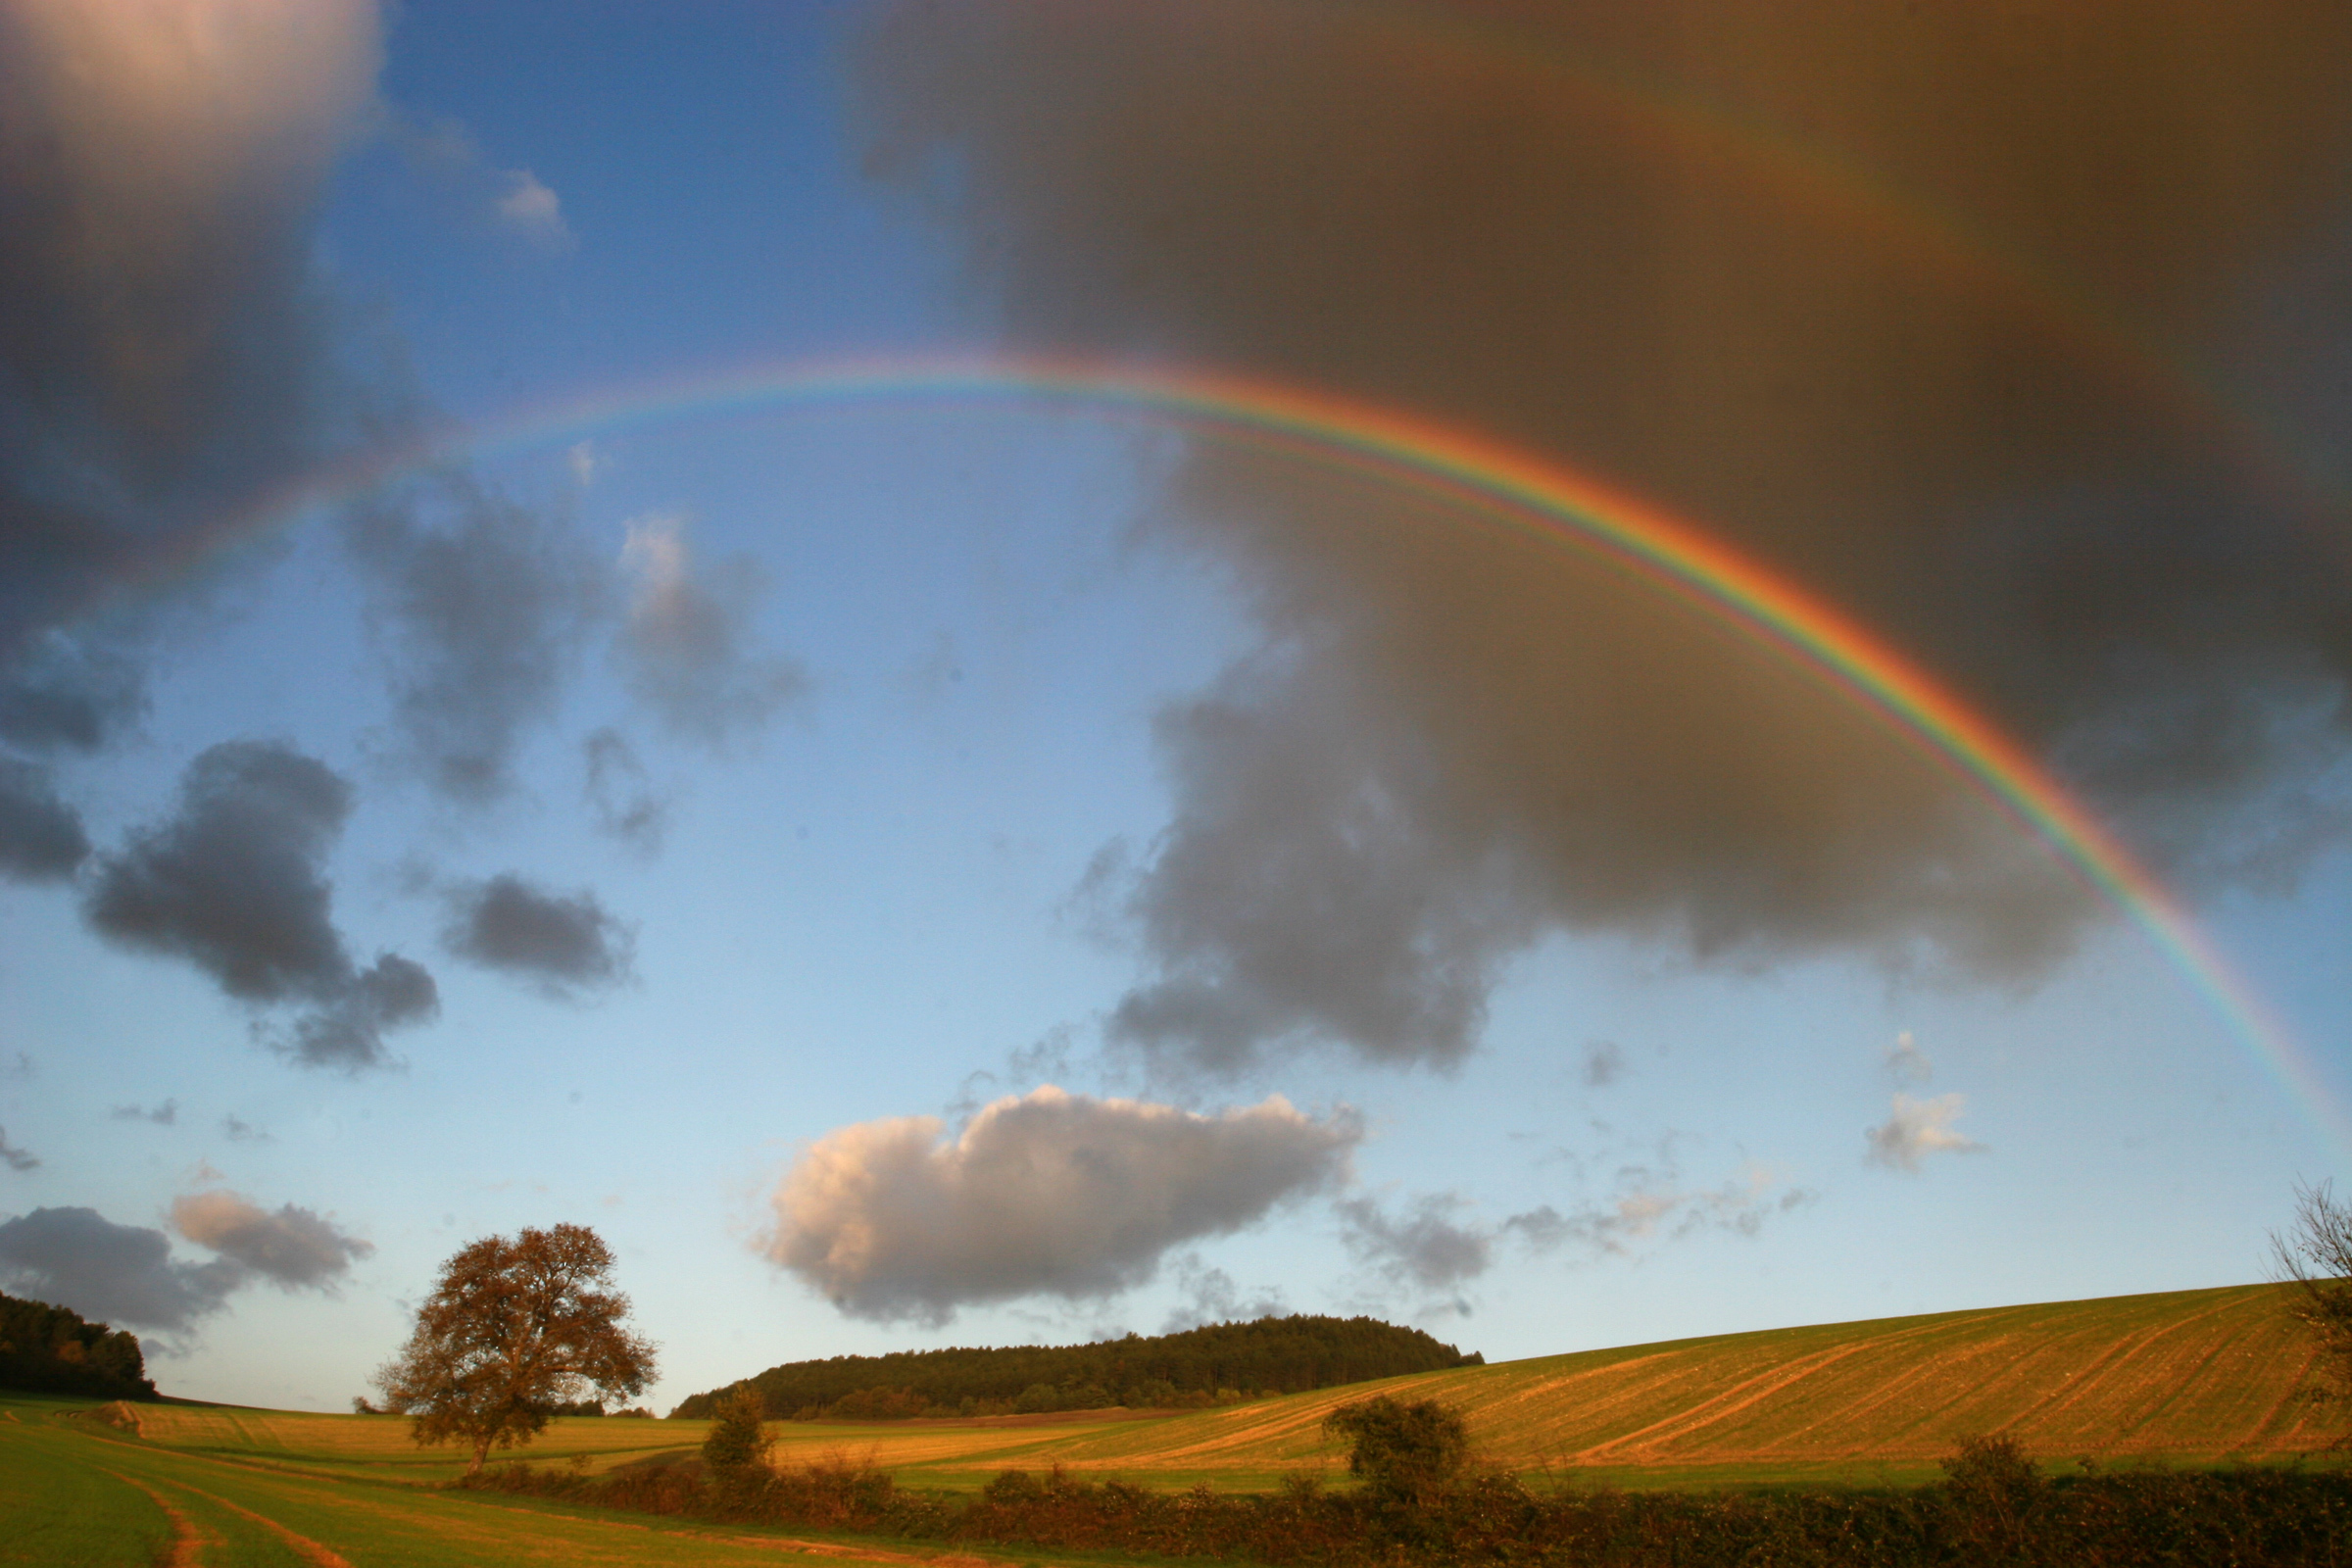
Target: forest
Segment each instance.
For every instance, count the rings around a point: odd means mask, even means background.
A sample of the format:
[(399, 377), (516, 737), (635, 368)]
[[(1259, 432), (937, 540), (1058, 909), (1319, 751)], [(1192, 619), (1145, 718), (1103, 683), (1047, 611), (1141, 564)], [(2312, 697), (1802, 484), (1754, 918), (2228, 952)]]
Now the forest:
[(142, 1349), (135, 1335), (86, 1320), (70, 1309), (0, 1293), (0, 1388), (29, 1392), (85, 1395), (104, 1398), (156, 1399), (158, 1391), (145, 1374)]
[(720, 1400), (747, 1387), (759, 1394), (770, 1418), (871, 1420), (936, 1415), (990, 1415), (1110, 1407), (1164, 1408), (1201, 1405), (1262, 1394), (1291, 1394), (1399, 1375), (1484, 1364), (1483, 1354), (1462, 1351), (1420, 1331), (1362, 1316), (1293, 1315), (1200, 1327), (1172, 1334), (1056, 1347), (956, 1348), (783, 1363), (741, 1382), (685, 1398), (671, 1414), (706, 1418)]

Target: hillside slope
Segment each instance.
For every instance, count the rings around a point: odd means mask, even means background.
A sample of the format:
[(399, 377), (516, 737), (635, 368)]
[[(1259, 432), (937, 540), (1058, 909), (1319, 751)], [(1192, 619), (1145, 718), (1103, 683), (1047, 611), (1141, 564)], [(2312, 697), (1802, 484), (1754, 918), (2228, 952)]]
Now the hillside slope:
[(1947, 1453), (1962, 1435), (2004, 1432), (2047, 1459), (2279, 1457), (2323, 1447), (2337, 1431), (2334, 1416), (2298, 1398), (2313, 1354), (2305, 1331), (2285, 1313), (2282, 1287), (2255, 1286), (1987, 1309), (1762, 1332), (1567, 1354), (1410, 1377), (1070, 1438), (1037, 1454), (1075, 1467), (1147, 1472), (1275, 1472), (1333, 1459), (1320, 1423), (1333, 1405), (1376, 1392), (1443, 1399), (1460, 1409), (1489, 1457), (1515, 1469), (1588, 1465), (1642, 1471), (1696, 1467), (1769, 1471), (1788, 1466), (1918, 1464)]

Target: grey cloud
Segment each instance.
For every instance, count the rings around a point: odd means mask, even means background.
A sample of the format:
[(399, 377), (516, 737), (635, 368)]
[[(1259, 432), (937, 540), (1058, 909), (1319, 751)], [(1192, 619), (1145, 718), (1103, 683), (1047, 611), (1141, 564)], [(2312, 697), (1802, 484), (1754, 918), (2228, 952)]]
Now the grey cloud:
[(12, 1145), (7, 1139), (4, 1128), (0, 1128), (0, 1162), (6, 1163), (11, 1169), (21, 1173), (38, 1168), (41, 1163), (38, 1157), (22, 1148)]
[(455, 468), (374, 496), (346, 513), (346, 540), (370, 588), (372, 616), (389, 662), (396, 722), (404, 755), (439, 792), (465, 805), (485, 806), (512, 791), (514, 752), (526, 731), (548, 718), (587, 638), (608, 619), (612, 607), (611, 576), (565, 529)]
[(57, 797), (46, 770), (19, 759), (0, 757), (0, 875), (26, 881), (59, 880), (70, 877), (88, 857), (90, 847), (79, 812)]
[(1263, 1317), (1287, 1314), (1289, 1308), (1279, 1290), (1267, 1286), (1247, 1298), (1227, 1271), (1206, 1265), (1198, 1253), (1188, 1251), (1172, 1258), (1172, 1269), (1183, 1299), (1171, 1310), (1160, 1329), (1161, 1334), (1172, 1334), (1214, 1323), (1253, 1321)]
[(103, 935), (131, 948), (184, 958), (212, 977), (231, 997), (256, 1006), (306, 1003), (312, 1009), (274, 1039), (280, 1048), (304, 1063), (355, 1069), (383, 1061), (382, 1030), (429, 1018), (438, 1005), (430, 974), (409, 959), (386, 954), (365, 972), (356, 967), (331, 920), (331, 890), (321, 864), (352, 808), (350, 786), (325, 765), (275, 742), (236, 741), (213, 746), (184, 771), (175, 814), (134, 834), (121, 853), (103, 858), (87, 904), (88, 918)]
[(1958, 1131), (1954, 1124), (1965, 1106), (1965, 1096), (1953, 1093), (1923, 1100), (1897, 1092), (1892, 1098), (1889, 1120), (1866, 1131), (1866, 1162), (1916, 1174), (1924, 1157), (1940, 1152), (1980, 1152), (1985, 1148)]
[(153, 558), (185, 548), (222, 508), (310, 462), (331, 436), (326, 307), (311, 262), (308, 225), (325, 174), (368, 99), (378, 59), (378, 20), (372, 0), (322, 0), (293, 8), (194, 0), (165, 25), (136, 8), (8, 0), (0, 8), (0, 195), (8, 239), (0, 248), (0, 736), (20, 745), (94, 749), (118, 735), (144, 708), (144, 664), (156, 618), (112, 591)]
[(1462, 1204), (1454, 1195), (1441, 1194), (1422, 1197), (1400, 1217), (1392, 1217), (1370, 1199), (1356, 1198), (1334, 1205), (1344, 1224), (1343, 1240), (1354, 1257), (1393, 1278), (1405, 1280), (1424, 1292), (1449, 1293), (1487, 1271), (1493, 1262), (1494, 1235), (1480, 1228), (1458, 1224), (1450, 1217)]
[(346, 1234), (314, 1211), (289, 1203), (271, 1212), (225, 1189), (179, 1197), (171, 1208), (173, 1227), (186, 1239), (217, 1251), (252, 1273), (286, 1289), (326, 1289), (347, 1272), (354, 1261), (373, 1254), (372, 1245)]
[(1626, 1064), (1623, 1051), (1611, 1041), (1597, 1041), (1587, 1047), (1580, 1070), (1581, 1081), (1589, 1088), (1602, 1088), (1612, 1085), (1625, 1074)]
[[(2240, 458), (2140, 374), (2146, 353), (2282, 375), (2236, 335), (2245, 299), (2278, 297), (2319, 359), (2345, 352), (2335, 285), (2271, 295), (2287, 260), (2332, 280), (2352, 269), (2333, 212), (2352, 127), (2352, 12), (2311, 0), (2266, 10), (2177, 6), (2147, 28), (2037, 0), (1991, 26), (1968, 8), (1773, 8), (1700, 0), (1638, 7), (1490, 6), (1475, 36), (1414, 9), (1254, 3), (1090, 7), (904, 1), (876, 9), (858, 48), (872, 164), (957, 225), (1012, 342), (1026, 349), (1181, 361), (1373, 401), (1488, 435), (1660, 500), (1883, 632), (1990, 712), (2170, 871), (2198, 886), (2272, 885), (2343, 830), (2329, 775), (2352, 735), (2352, 586), (2330, 509), (2279, 500), (2290, 454)], [(1158, 513), (1169, 539), (1236, 563), (1267, 651), (1160, 726), (1175, 816), (1120, 898), (1147, 970), (1112, 1020), (1113, 1036), (1171, 1063), (1239, 1070), (1269, 1047), (1335, 1042), (1376, 1063), (1449, 1065), (1472, 1047), (1499, 968), (1548, 930), (1614, 931), (1730, 964), (1831, 951), (2014, 980), (2059, 962), (2096, 904), (1983, 802), (1855, 706), (1602, 565), (1397, 493), (1230, 443), (1197, 444)], [(1893, 220), (1860, 214), (1823, 168), (1904, 193)], [(2095, 305), (2054, 321), (2049, 275)], [(1980, 267), (1945, 265), (1974, 233), (1998, 236)], [(2129, 322), (2113, 353), (2084, 316)]]
[(796, 660), (750, 650), (746, 630), (758, 589), (758, 577), (748, 562), (731, 563), (721, 589), (714, 591), (697, 579), (681, 516), (649, 515), (629, 521), (621, 564), (635, 579), (635, 591), (618, 650), (630, 687), (673, 734), (713, 747), (764, 725), (778, 710), (804, 696), (810, 685), (807, 672)]
[(443, 938), (449, 952), (469, 961), (530, 979), (559, 992), (614, 985), (630, 978), (634, 941), (632, 930), (606, 910), (591, 890), (564, 896), (536, 887), (514, 874), (506, 872), (483, 881), (460, 884), (447, 893), (452, 918)]
[(592, 809), (598, 829), (649, 858), (659, 853), (667, 825), (670, 804), (653, 790), (634, 748), (617, 731), (606, 726), (587, 735), (582, 747), (586, 769), (585, 797)]
[(1149, 1279), (1171, 1247), (1247, 1228), (1278, 1205), (1343, 1181), (1362, 1128), (1346, 1110), (1317, 1121), (1278, 1098), (1206, 1115), (1143, 1102), (1073, 1096), (1049, 1086), (984, 1106), (952, 1139), (927, 1115), (840, 1127), (811, 1146), (784, 1176), (771, 1200), (776, 1224), (764, 1247), (770, 1259), (826, 1294), (843, 1312), (871, 1319), (946, 1322), (960, 1305), (1044, 1295), (1075, 1299), (1103, 1298)]
[(89, 1318), (170, 1332), (186, 1332), (200, 1319), (221, 1309), (228, 1295), (246, 1280), (244, 1265), (226, 1257), (196, 1265), (172, 1259), (168, 1236), (158, 1229), (114, 1224), (89, 1207), (42, 1207), (0, 1224), (0, 1281), (21, 1295), (68, 1307)]
[(176, 1100), (168, 1099), (156, 1106), (146, 1108), (136, 1104), (122, 1104), (112, 1107), (110, 1113), (111, 1119), (146, 1121), (161, 1126), (175, 1125), (177, 1110)]
[(232, 1142), (271, 1142), (268, 1133), (251, 1125), (233, 1114), (223, 1115), (220, 1127), (222, 1136)]

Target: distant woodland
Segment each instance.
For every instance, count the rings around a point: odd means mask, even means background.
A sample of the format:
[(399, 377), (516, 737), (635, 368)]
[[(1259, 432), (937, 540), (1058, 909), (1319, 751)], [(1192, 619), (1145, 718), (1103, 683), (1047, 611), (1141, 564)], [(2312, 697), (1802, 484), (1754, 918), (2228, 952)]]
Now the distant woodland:
[(105, 1398), (156, 1399), (156, 1386), (145, 1376), (141, 1347), (133, 1334), (87, 1321), (70, 1309), (0, 1294), (0, 1389), (82, 1395)]
[(685, 1398), (672, 1415), (708, 1417), (718, 1400), (746, 1388), (757, 1391), (772, 1418), (861, 1420), (1027, 1413), (1106, 1407), (1160, 1408), (1205, 1405), (1484, 1362), (1421, 1332), (1373, 1319), (1296, 1315), (1206, 1326), (1175, 1334), (1059, 1347), (960, 1348), (784, 1363), (736, 1384)]

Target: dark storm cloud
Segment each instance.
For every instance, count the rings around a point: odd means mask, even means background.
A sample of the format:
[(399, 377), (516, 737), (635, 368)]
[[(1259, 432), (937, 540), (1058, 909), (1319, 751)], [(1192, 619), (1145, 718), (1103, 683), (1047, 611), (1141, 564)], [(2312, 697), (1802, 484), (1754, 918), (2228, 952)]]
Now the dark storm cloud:
[(1317, 1121), (1274, 1096), (1257, 1105), (1203, 1115), (1151, 1102), (1074, 1096), (1049, 1086), (982, 1107), (952, 1140), (933, 1116), (895, 1118), (842, 1127), (820, 1139), (791, 1167), (771, 1199), (776, 1224), (764, 1247), (770, 1259), (825, 1293), (845, 1314), (883, 1321), (946, 1322), (959, 1305), (1044, 1295), (1074, 1300), (1105, 1297), (1150, 1279), (1170, 1248), (1253, 1225), (1278, 1205), (1343, 1181), (1363, 1128), (1349, 1112)]
[(589, 889), (565, 896), (538, 888), (510, 872), (481, 881), (460, 884), (447, 892), (452, 917), (442, 939), (451, 953), (469, 961), (540, 982), (542, 986), (561, 992), (619, 984), (630, 977), (634, 942), (632, 929), (612, 915)]
[[(2277, 883), (2344, 824), (2323, 781), (2352, 732), (2352, 573), (2331, 513), (2317, 526), (2143, 372), (2149, 353), (2252, 378), (2231, 314), (2273, 275), (2335, 275), (2352, 102), (2352, 11), (2308, 0), (2253, 10), (2168, 0), (2126, 25), (2063, 0), (2001, 9), (1685, 0), (1642, 6), (1361, 7), (1226, 0), (1177, 7), (906, 2), (882, 9), (861, 49), (872, 162), (957, 223), (1017, 345), (1204, 364), (1389, 403), (1600, 472), (1692, 515), (1877, 628), (1991, 712), (2191, 886)], [(1169, 534), (1237, 562), (1267, 643), (1224, 684), (1162, 717), (1175, 817), (1116, 898), (1148, 959), (1111, 1031), (1163, 1062), (1237, 1069), (1274, 1041), (1337, 1041), (1376, 1062), (1447, 1064), (1471, 1047), (1499, 967), (1547, 930), (1613, 930), (1736, 963), (1833, 950), (2010, 979), (2045, 970), (2093, 911), (2087, 896), (1980, 801), (1867, 716), (1709, 623), (1582, 558), (1263, 453), (1200, 444), (1172, 481)], [(2340, 312), (2304, 308), (2295, 337), (2345, 348)]]
[(676, 515), (648, 515), (629, 522), (622, 561), (636, 587), (618, 650), (631, 689), (674, 734), (717, 749), (736, 734), (755, 731), (808, 689), (808, 676), (797, 661), (753, 650), (747, 628), (759, 587), (756, 569), (747, 560), (730, 563), (716, 590), (698, 579), (684, 534), (684, 520)]
[(172, 1224), (185, 1239), (215, 1250), (246, 1270), (284, 1289), (329, 1289), (358, 1260), (373, 1254), (372, 1245), (348, 1235), (312, 1210), (289, 1203), (272, 1212), (230, 1191), (216, 1190), (179, 1197), (172, 1207)]
[(372, 614), (390, 663), (396, 722), (405, 756), (437, 790), (466, 805), (488, 805), (512, 789), (514, 752), (526, 731), (549, 716), (587, 638), (608, 621), (613, 604), (611, 574), (572, 534), (536, 511), (494, 492), (462, 470), (447, 470), (349, 510), (346, 539), (370, 587)]
[(90, 847), (79, 813), (56, 795), (47, 770), (18, 759), (0, 757), (0, 875), (26, 881), (57, 880), (71, 876), (88, 856)]
[(323, 764), (277, 743), (236, 740), (212, 747), (188, 764), (173, 816), (132, 834), (122, 853), (102, 858), (86, 906), (95, 928), (127, 947), (186, 959), (212, 977), (227, 995), (257, 1007), (298, 1003), (310, 1008), (274, 1038), (279, 1048), (305, 1064), (355, 1069), (383, 1062), (382, 1030), (427, 1018), (438, 1008), (432, 978), (421, 966), (392, 954), (363, 971), (355, 964), (331, 919), (331, 890), (322, 865), (351, 809), (351, 787)]
[(20, 745), (95, 749), (141, 712), (150, 616), (109, 602), (114, 585), (192, 537), (219, 508), (306, 463), (325, 436), (326, 313), (310, 259), (308, 225), (325, 174), (369, 96), (378, 56), (377, 16), (371, 0), (320, 0), (295, 8), (199, 0), (170, 10), (40, 0), (0, 2), (0, 736)]
[(0, 1281), (16, 1294), (71, 1308), (93, 1320), (178, 1333), (224, 1306), (227, 1296), (247, 1279), (245, 1266), (227, 1257), (197, 1265), (172, 1259), (168, 1236), (154, 1228), (116, 1225), (88, 1207), (44, 1207), (0, 1224)]

